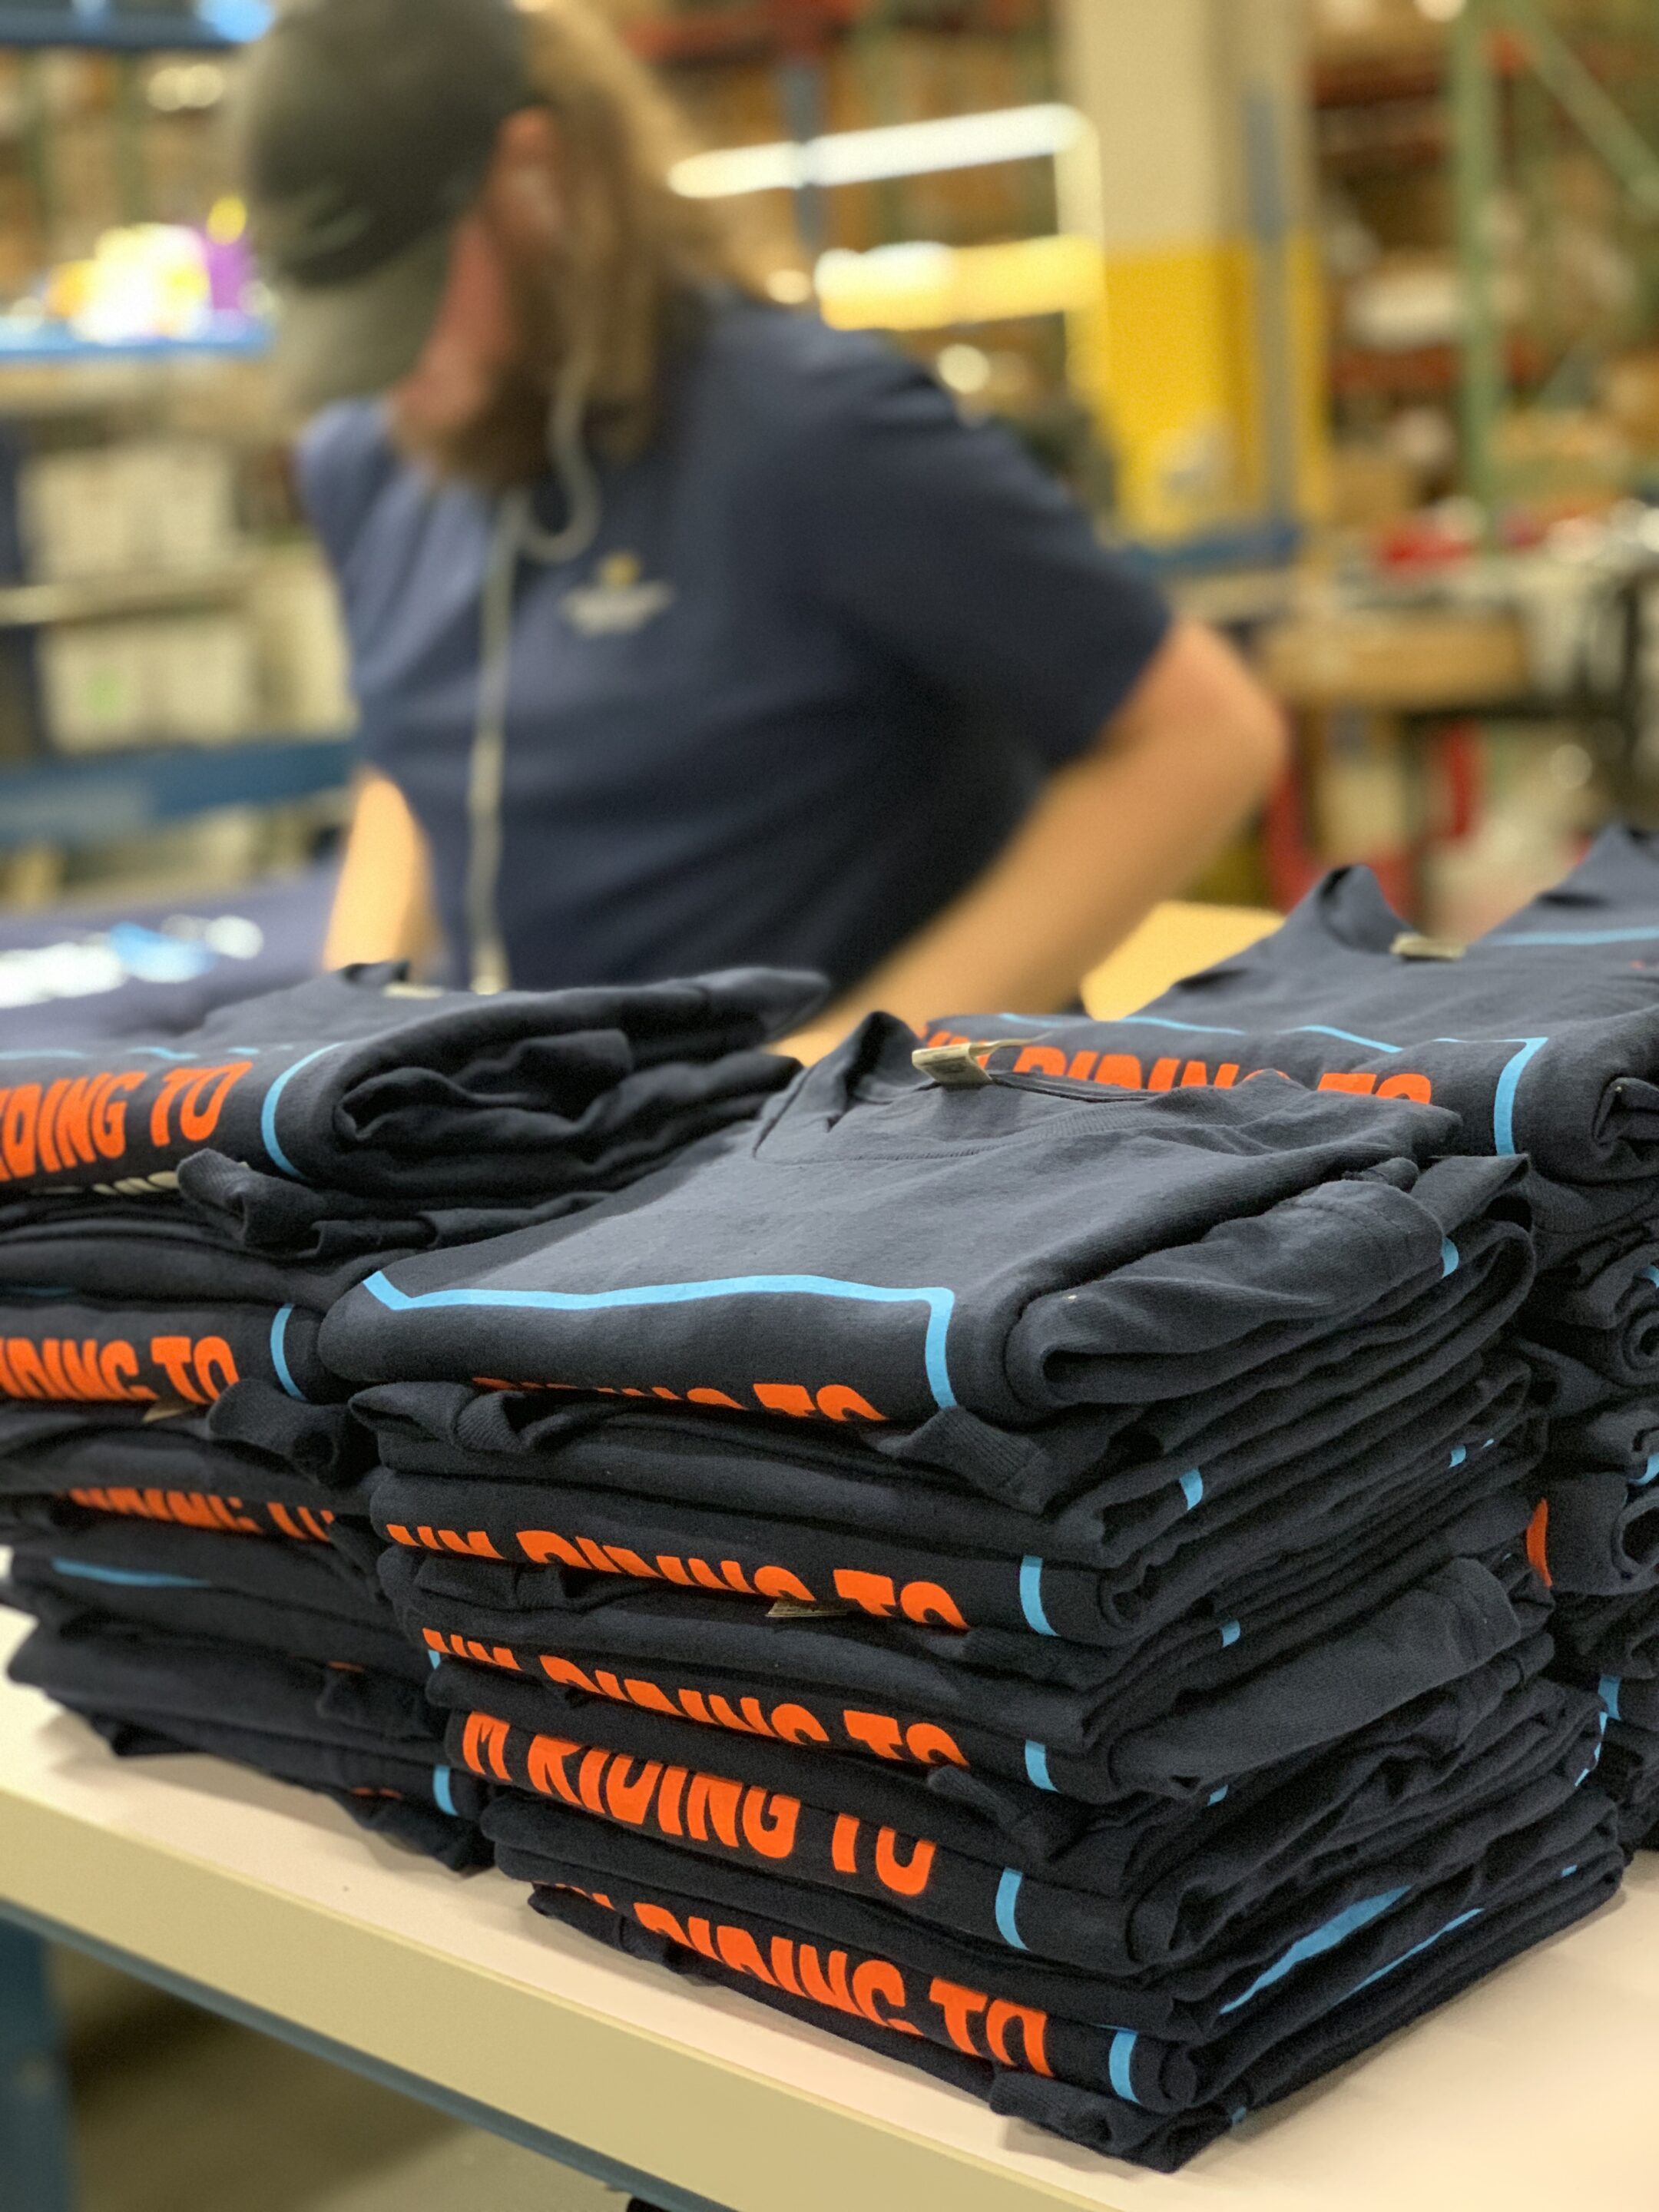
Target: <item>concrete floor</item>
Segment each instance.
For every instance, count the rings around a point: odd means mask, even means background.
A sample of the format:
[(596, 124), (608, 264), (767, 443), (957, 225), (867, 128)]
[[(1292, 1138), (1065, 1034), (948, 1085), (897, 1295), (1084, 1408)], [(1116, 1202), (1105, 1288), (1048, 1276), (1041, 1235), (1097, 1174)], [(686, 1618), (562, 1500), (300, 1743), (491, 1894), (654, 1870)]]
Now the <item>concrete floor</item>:
[(54, 1964), (70, 2035), (81, 2212), (623, 2212), (623, 2198), (538, 2158), (454, 2124), (431, 2111), (283, 2045), (206, 2014), (82, 1960), (61, 1954)]

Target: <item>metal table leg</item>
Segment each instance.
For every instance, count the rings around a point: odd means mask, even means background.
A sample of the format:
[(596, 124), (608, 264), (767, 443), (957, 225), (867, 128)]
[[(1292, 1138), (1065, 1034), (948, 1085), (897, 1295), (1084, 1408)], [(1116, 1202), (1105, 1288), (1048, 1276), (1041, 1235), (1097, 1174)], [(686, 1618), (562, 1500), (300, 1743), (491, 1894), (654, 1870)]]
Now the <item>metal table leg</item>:
[(75, 2197), (70, 2145), (70, 2104), (57, 2009), (47, 1978), (46, 1943), (30, 1933), (0, 1923), (0, 2202), (19, 2212), (73, 2212)]
[[(12, 2162), (9, 2111), (0, 2088), (0, 2212), (75, 2212), (67, 2154), (66, 2102), (40, 1965), (46, 1936), (197, 2006), (326, 2060), (617, 2190), (649, 2190), (638, 2202), (648, 2212), (724, 2212), (714, 2202), (660, 2180), (343, 2045), (67, 1926), (37, 1917), (0, 1897), (0, 2053), (10, 2047), (7, 2040), (8, 2002), (13, 1986), (37, 1993), (33, 2042), (16, 2041), (19, 2053), (33, 2051), (44, 2064), (50, 2093), (43, 2099), (55, 2123), (40, 2132), (56, 2154), (56, 2164)], [(14, 2172), (28, 2181), (41, 2177), (34, 2197), (12, 2188)], [(27, 1955), (33, 1979), (15, 1970), (10, 1960)], [(25, 2061), (14, 2069), (21, 2075), (27, 2071)]]

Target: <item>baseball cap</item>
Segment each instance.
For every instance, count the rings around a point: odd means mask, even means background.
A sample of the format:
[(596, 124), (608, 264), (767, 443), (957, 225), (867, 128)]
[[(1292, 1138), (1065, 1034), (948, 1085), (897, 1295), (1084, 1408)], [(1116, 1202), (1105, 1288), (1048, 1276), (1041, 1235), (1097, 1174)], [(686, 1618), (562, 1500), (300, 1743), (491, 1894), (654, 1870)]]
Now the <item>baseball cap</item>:
[(386, 389), (412, 369), (438, 313), (447, 280), (452, 228), (482, 190), (501, 124), (538, 99), (528, 75), (526, 25), (510, 0), (289, 0), (253, 52), (238, 121), (254, 239), (279, 298), (277, 368), (289, 398), (304, 409)]

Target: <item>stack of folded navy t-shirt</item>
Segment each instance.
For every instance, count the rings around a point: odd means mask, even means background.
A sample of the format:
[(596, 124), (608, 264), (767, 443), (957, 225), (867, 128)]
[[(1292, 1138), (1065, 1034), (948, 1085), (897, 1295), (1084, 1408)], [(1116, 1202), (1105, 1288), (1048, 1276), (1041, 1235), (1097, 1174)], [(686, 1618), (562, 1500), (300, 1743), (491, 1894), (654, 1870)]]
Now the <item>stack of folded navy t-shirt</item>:
[(488, 1856), (477, 1825), (483, 1789), (449, 1766), (422, 1686), (427, 1665), (399, 1634), (374, 1572), (380, 1546), (368, 1511), (373, 1449), (318, 1351), (323, 1316), (341, 1293), (394, 1257), (571, 1212), (751, 1113), (791, 1071), (763, 1044), (810, 1009), (818, 987), (804, 979), (748, 974), (625, 991), (475, 998), (413, 988), (389, 968), (351, 970), (218, 1012), (197, 1032), (167, 1043), (15, 1052), (0, 1065), (0, 1533), (14, 1547), (9, 1601), (37, 1619), (12, 1672), (89, 1718), (120, 1752), (212, 1751), (334, 1796), (368, 1826), (462, 1866)]
[(1432, 1101), (1460, 1116), (1462, 1151), (1528, 1160), (1524, 1187), (1534, 1221), (1541, 1272), (1516, 1331), (1549, 1428), (1538, 1478), (1534, 1555), (1555, 1589), (1563, 1672), (1602, 1693), (1608, 1727), (1604, 1780), (1620, 1802), (1626, 1838), (1633, 1845), (1659, 1825), (1659, 840), (1615, 827), (1562, 883), (1467, 949), (1423, 940), (1392, 912), (1368, 870), (1350, 868), (1325, 880), (1271, 939), (1182, 983), (1135, 1017), (1104, 1023), (1004, 1022), (996, 1032), (1030, 1038), (1011, 1065), (1085, 1072), (1100, 1083), (1230, 1086), (1268, 1065), (1321, 1089)]
[(1164, 2168), (1605, 1899), (1622, 1870), (1611, 1808), (1593, 1782), (1601, 1711), (1594, 1694), (1547, 1678), (1548, 1597), (1527, 1549), (1538, 1430), (1526, 1370), (1501, 1341), (1534, 1277), (1517, 1162), (1451, 1158), (1455, 1118), (1414, 1099), (1316, 1092), (1279, 1079), (1158, 1094), (1013, 1065), (1020, 1048), (916, 1066), (915, 1036), (879, 1017), (696, 1165), (559, 1222), (378, 1270), (331, 1310), (320, 1343), (330, 1368), (370, 1385), (353, 1402), (385, 1465), (371, 1497), (385, 1587), (432, 1674), (453, 1765), (495, 1790), (483, 1828), (540, 1911), (848, 2035), (1091, 2147)]

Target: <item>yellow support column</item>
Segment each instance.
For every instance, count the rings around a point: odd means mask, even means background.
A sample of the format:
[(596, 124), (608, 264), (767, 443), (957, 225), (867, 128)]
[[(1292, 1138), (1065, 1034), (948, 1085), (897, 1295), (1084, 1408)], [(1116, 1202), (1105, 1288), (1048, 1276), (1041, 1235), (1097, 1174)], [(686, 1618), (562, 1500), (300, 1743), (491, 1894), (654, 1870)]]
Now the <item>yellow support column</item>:
[(1060, 0), (1060, 18), (1066, 94), (1096, 126), (1100, 161), (1099, 229), (1105, 257), (1105, 308), (1090, 348), (1089, 394), (1121, 459), (1123, 520), (1134, 532), (1164, 538), (1200, 534), (1265, 515), (1305, 516), (1317, 507), (1322, 485), (1321, 313), (1309, 143), (1303, 0)]

